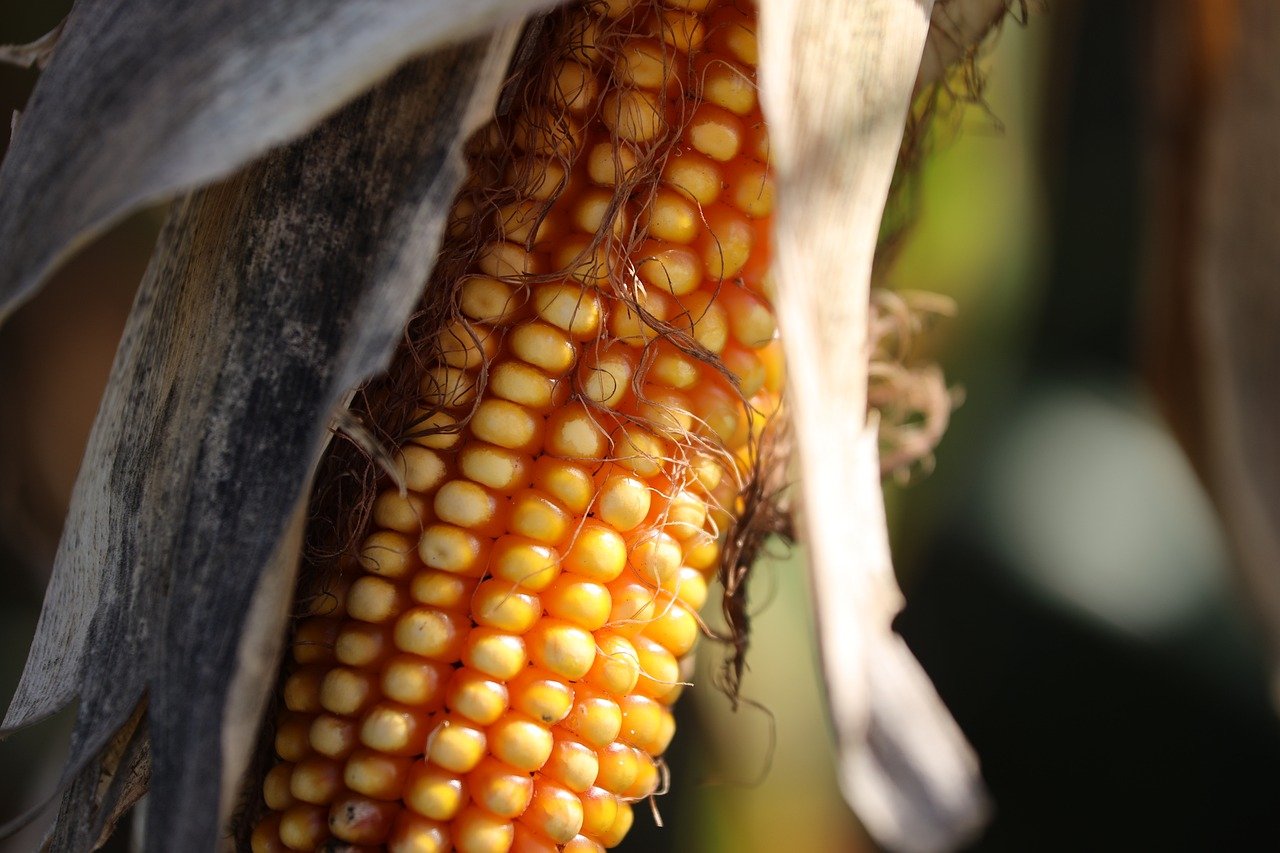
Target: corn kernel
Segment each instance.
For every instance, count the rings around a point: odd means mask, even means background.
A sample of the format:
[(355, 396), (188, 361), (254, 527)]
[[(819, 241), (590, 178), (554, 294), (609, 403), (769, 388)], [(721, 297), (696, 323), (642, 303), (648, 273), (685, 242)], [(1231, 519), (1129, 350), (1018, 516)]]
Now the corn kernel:
[(445, 700), (450, 709), (477, 724), (483, 726), (493, 723), (507, 710), (509, 698), (507, 685), (485, 673), (465, 667), (456, 671), (450, 681)]
[(447, 828), (441, 823), (424, 818), (410, 811), (404, 811), (396, 819), (387, 843), (388, 853), (447, 853), (451, 848), (450, 838)]
[(447, 665), (408, 654), (399, 654), (388, 660), (382, 671), (380, 685), (383, 693), (387, 698), (410, 706), (430, 709), (438, 706), (443, 697), (444, 686), (451, 672)]
[(527, 661), (525, 646), (522, 637), (478, 626), (469, 633), (463, 653), (463, 663), (496, 679), (505, 681), (510, 679), (524, 667)]
[(398, 804), (377, 801), (356, 795), (349, 795), (332, 804), (329, 810), (328, 825), (330, 833), (338, 839), (359, 845), (381, 845), (389, 835), (394, 822), (401, 809)]
[(599, 423), (600, 415), (579, 403), (573, 403), (551, 413), (547, 420), (546, 451), (556, 457), (573, 460), (595, 460), (603, 458), (610, 450), (609, 437)]
[(448, 663), (458, 660), (470, 625), (465, 615), (428, 606), (417, 606), (406, 611), (397, 621), (394, 628), (394, 643), (400, 650)]
[(511, 351), (520, 359), (553, 375), (562, 375), (572, 366), (576, 357), (576, 348), (562, 331), (544, 323), (532, 322), (517, 326), (510, 336)]
[(602, 632), (597, 638), (597, 656), (585, 679), (588, 684), (606, 693), (614, 695), (625, 695), (634, 690), (640, 675), (639, 656), (633, 645), (626, 637), (614, 632)]
[(358, 746), (358, 728), (355, 721), (344, 717), (326, 713), (318, 715), (312, 722), (308, 732), (308, 742), (316, 752), (327, 757), (339, 759), (348, 757)]
[(537, 595), (524, 591), (508, 580), (492, 579), (479, 584), (471, 603), (472, 617), (476, 623), (515, 634), (524, 634), (538, 621), (542, 614), (542, 605)]
[(343, 774), (344, 784), (353, 791), (380, 800), (396, 800), (401, 797), (412, 760), (406, 757), (387, 755), (372, 749), (359, 748), (346, 761)]
[(596, 752), (590, 747), (566, 734), (556, 733), (551, 755), (540, 771), (543, 776), (570, 790), (581, 793), (594, 784), (599, 771), (599, 759)]
[(420, 816), (436, 821), (447, 821), (455, 817), (468, 802), (469, 792), (464, 777), (433, 764), (420, 761), (412, 766), (408, 774), (404, 791), (404, 800), (407, 806)]
[(542, 724), (522, 713), (510, 711), (491, 726), (488, 731), (489, 745), (492, 754), (509, 765), (521, 771), (532, 772), (542, 767), (550, 757), (553, 741), (550, 731)]
[(586, 744), (599, 748), (616, 739), (620, 731), (622, 722), (621, 709), (613, 700), (588, 688), (579, 688), (573, 708), (562, 724), (565, 729), (582, 739)]
[(467, 780), (473, 802), (500, 817), (511, 819), (519, 816), (528, 806), (533, 795), (534, 787), (532, 777), (493, 758), (486, 758), (468, 775)]
[(510, 848), (514, 840), (514, 828), (510, 822), (497, 817), (476, 806), (472, 806), (463, 811), (455, 820), (453, 827), (453, 835), (455, 847), (458, 853), (506, 853)]

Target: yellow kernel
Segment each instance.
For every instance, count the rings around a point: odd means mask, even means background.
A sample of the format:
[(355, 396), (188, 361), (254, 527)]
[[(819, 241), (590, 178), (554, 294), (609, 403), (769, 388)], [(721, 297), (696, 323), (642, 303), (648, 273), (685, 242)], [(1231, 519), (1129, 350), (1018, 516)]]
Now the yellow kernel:
[(560, 853), (604, 853), (605, 849), (600, 843), (580, 833), (560, 848)]
[(376, 705), (367, 712), (361, 724), (360, 739), (365, 746), (385, 754), (406, 756), (420, 753), (427, 734), (426, 712), (405, 705), (384, 701)]
[(684, 561), (687, 566), (704, 573), (714, 568), (718, 560), (720, 547), (717, 537), (707, 532), (700, 531), (683, 543)]
[(286, 680), (283, 690), (284, 705), (291, 711), (314, 713), (319, 711), (320, 685), (327, 670), (322, 666), (315, 665), (301, 668), (292, 673)]
[(635, 143), (646, 143), (654, 141), (667, 131), (667, 125), (664, 107), (658, 96), (641, 89), (615, 89), (604, 97), (600, 117), (608, 130), (622, 140)]
[(583, 835), (594, 837), (607, 832), (617, 818), (618, 804), (616, 797), (608, 791), (598, 787), (592, 787), (580, 795), (583, 807), (583, 821), (581, 829)]
[(619, 465), (644, 478), (652, 478), (661, 472), (665, 466), (668, 454), (666, 443), (644, 428), (632, 423), (623, 423), (613, 432), (612, 439), (613, 450), (611, 458)]
[(420, 558), (427, 567), (459, 574), (468, 574), (479, 568), (483, 568), (480, 559), (484, 551), (483, 543), (475, 534), (468, 530), (448, 524), (432, 524), (423, 532), (418, 548)]
[(592, 189), (586, 192), (577, 201), (573, 209), (572, 222), (575, 227), (585, 234), (594, 235), (609, 233), (616, 237), (621, 237), (626, 233), (629, 220), (626, 209), (615, 196), (612, 191)]
[(698, 430), (719, 439), (726, 447), (733, 449), (745, 443), (747, 436), (747, 407), (737, 395), (713, 386), (707, 386), (697, 397), (694, 402), (694, 412), (698, 422)]
[(569, 548), (563, 558), (563, 566), (565, 570), (594, 581), (606, 583), (616, 578), (625, 568), (627, 553), (625, 540), (613, 529), (594, 523), (586, 523), (577, 531)]
[(250, 844), (251, 853), (287, 853), (288, 849), (280, 839), (279, 830), (282, 816), (278, 814), (267, 814), (255, 827), (251, 835)]
[(490, 757), (483, 760), (468, 776), (467, 782), (471, 792), (472, 801), (500, 817), (511, 819), (520, 815), (527, 807), (533, 794), (533, 780), (526, 774), (518, 771), (502, 762)]
[(263, 784), (263, 791), (264, 799), (268, 808), (274, 811), (283, 811), (293, 805), (297, 801), (291, 790), (291, 782), (294, 764), (290, 763), (282, 763), (275, 766), (266, 774)]
[(534, 303), (537, 314), (541, 319), (579, 339), (584, 339), (594, 336), (599, 328), (601, 317), (601, 307), (599, 299), (593, 292), (573, 284), (548, 284), (537, 287), (534, 293)]
[(698, 204), (707, 205), (715, 201), (721, 193), (723, 182), (719, 169), (712, 160), (693, 151), (685, 151), (668, 158), (662, 172), (662, 179), (665, 184), (685, 194)]
[(462, 776), (438, 766), (419, 761), (410, 769), (404, 790), (404, 803), (417, 814), (435, 821), (448, 821), (455, 817), (467, 803), (469, 794), (466, 782)]
[(509, 853), (561, 853), (562, 847), (549, 840), (535, 829), (517, 820), (514, 824), (514, 840)]
[(520, 820), (555, 843), (564, 844), (578, 834), (582, 827), (583, 819), (582, 802), (576, 794), (544, 779), (536, 786), (531, 802)]
[(634, 407), (636, 416), (657, 433), (670, 437), (683, 438), (692, 426), (691, 404), (687, 395), (660, 385), (651, 383), (643, 386)]
[(511, 242), (497, 241), (486, 246), (477, 259), (477, 264), (486, 275), (497, 279), (513, 277), (521, 277), (540, 272), (535, 256), (521, 246)]
[(649, 625), (655, 617), (660, 606), (656, 591), (636, 583), (624, 583), (620, 586), (615, 584), (611, 589), (613, 605), (608, 624), (612, 630), (627, 638), (634, 638)]
[(598, 86), (595, 76), (590, 69), (579, 63), (570, 60), (562, 62), (556, 67), (552, 84), (554, 96), (558, 102), (558, 106), (572, 113), (583, 113), (595, 103), (598, 91)]
[(429, 511), (427, 504), (421, 495), (411, 491), (402, 496), (396, 489), (388, 489), (379, 494), (372, 507), (372, 519), (374, 526), (406, 533), (419, 534), (428, 515)]
[(666, 709), (654, 699), (641, 694), (634, 694), (619, 698), (618, 703), (622, 713), (622, 726), (618, 739), (622, 742), (646, 751), (655, 743)]
[(499, 235), (505, 240), (522, 245), (547, 239), (553, 232), (552, 220), (547, 217), (547, 205), (532, 200), (523, 200), (501, 206), (497, 212), (497, 221)]
[(654, 734), (653, 739), (650, 743), (650, 755), (658, 755), (664, 753), (669, 746), (675, 734), (675, 718), (668, 708), (664, 706), (657, 730)]
[(484, 730), (459, 715), (450, 715), (439, 721), (432, 730), (427, 739), (426, 756), (431, 762), (445, 769), (458, 773), (469, 772), (484, 757), (486, 746), (486, 736)]
[(656, 529), (647, 531), (634, 539), (629, 553), (628, 562), (644, 582), (659, 586), (670, 586), (674, 581), (684, 558), (680, 542), (664, 531)]
[(320, 704), (331, 713), (351, 716), (361, 713), (377, 699), (378, 687), (376, 673), (344, 667), (338, 667), (328, 671), (321, 684), (320, 693)]
[(595, 404), (611, 408), (615, 406), (626, 396), (634, 369), (634, 357), (624, 346), (615, 346), (595, 348), (587, 352), (580, 361), (578, 369), (578, 380), (582, 395)]
[(632, 808), (628, 802), (620, 800), (618, 806), (618, 815), (613, 824), (607, 832), (600, 835), (597, 839), (604, 847), (611, 848), (620, 844), (630, 830), (634, 819)]
[(534, 445), (539, 436), (542, 421), (524, 407), (502, 399), (489, 398), (484, 400), (478, 405), (470, 422), (470, 430), (481, 440), (509, 449), (526, 449)]
[(681, 296), (693, 292), (701, 284), (703, 273), (703, 264), (699, 255), (689, 247), (654, 241), (649, 241), (641, 247), (636, 264), (637, 273), (642, 281), (651, 286), (661, 288), (677, 296)]
[(457, 670), (450, 682), (446, 698), (447, 705), (453, 711), (482, 726), (491, 724), (508, 709), (508, 689), (505, 684), (478, 670), (463, 668)]
[(605, 744), (598, 752), (598, 763), (599, 769), (595, 785), (616, 795), (620, 795), (632, 787), (639, 772), (639, 757), (634, 749), (620, 742)]
[(360, 734), (357, 730), (356, 721), (328, 713), (321, 713), (311, 724), (311, 729), (307, 736), (311, 743), (311, 748), (322, 755), (334, 758), (346, 758), (360, 743)]
[(468, 606), (476, 584), (474, 579), (430, 568), (414, 575), (410, 582), (409, 588), (410, 596), (418, 603), (451, 610), (465, 610)]
[(699, 381), (700, 373), (697, 361), (667, 341), (660, 341), (656, 347), (654, 356), (644, 377), (655, 382), (677, 389), (686, 390), (691, 388)]
[(490, 563), (490, 570), (494, 576), (536, 592), (545, 588), (560, 574), (561, 568), (558, 553), (550, 546), (517, 536), (508, 535), (501, 538), (495, 543)]
[(460, 853), (506, 853), (510, 848), (514, 839), (514, 829), (512, 824), (476, 806), (470, 806), (457, 817), (452, 828), (455, 849)]
[(635, 304), (623, 299), (614, 304), (609, 317), (609, 331), (618, 341), (632, 347), (644, 347), (662, 335), (654, 324), (665, 322), (676, 309), (673, 300), (656, 289), (642, 289), (635, 294)]
[(558, 384), (554, 378), (550, 377), (528, 364), (513, 359), (496, 365), (490, 373), (487, 388), (494, 395), (529, 408), (544, 409), (551, 407), (557, 398)]
[(746, 133), (741, 120), (734, 114), (717, 106), (709, 104), (703, 104), (697, 108), (685, 127), (685, 139), (692, 148), (718, 162), (727, 162), (733, 160), (738, 154), (743, 144)]
[(447, 853), (451, 848), (450, 838), (447, 827), (440, 823), (420, 816), (411, 811), (403, 811), (396, 819), (387, 843), (387, 853)]
[(608, 283), (611, 264), (610, 242), (593, 233), (572, 235), (559, 242), (553, 254), (553, 269), (559, 271), (565, 276), (589, 288), (598, 288)]
[(730, 203), (735, 207), (752, 218), (761, 219), (770, 215), (773, 211), (775, 196), (775, 184), (765, 165), (761, 163), (747, 163), (739, 166), (734, 175), (729, 197)]
[(701, 609), (705, 603), (708, 593), (707, 582), (702, 573), (695, 568), (688, 566), (683, 566), (678, 573), (674, 588), (674, 593), (687, 609), (695, 612)]
[(560, 458), (578, 460), (594, 460), (603, 458), (609, 451), (609, 437), (599, 423), (599, 415), (580, 403), (573, 403), (553, 411), (547, 418), (545, 446), (547, 453)]
[(685, 197), (682, 193), (666, 188), (659, 188), (652, 202), (645, 212), (645, 225), (650, 236), (659, 239), (681, 244), (689, 244), (696, 238), (702, 229), (702, 218), (696, 203)]
[(394, 630), (394, 642), (399, 650), (446, 662), (456, 661), (459, 657), (462, 645), (469, 627), (469, 620), (465, 615), (428, 606), (418, 606), (408, 610), (397, 620)]
[(759, 61), (755, 19), (753, 14), (749, 11), (738, 8), (735, 4), (725, 4), (714, 12), (709, 25), (709, 36), (712, 42), (708, 49), (713, 53), (726, 53), (749, 67), (756, 67)]
[[(422, 409), (415, 419), (408, 438), (413, 445), (430, 449), (448, 449), (453, 447), (461, 440), (457, 419), (445, 412), (436, 412), (428, 413)], [(414, 491), (428, 491), (445, 475), (439, 471), (439, 479), (430, 482), (429, 486), (422, 488), (415, 488)], [(436, 472), (434, 466), (428, 469), (428, 474), (435, 476)], [(405, 472), (406, 483), (410, 488), (414, 488), (408, 481), (409, 474)], [(408, 446), (401, 451), (408, 452)]]
[(624, 144), (616, 145), (609, 142), (600, 142), (593, 146), (588, 154), (587, 167), (589, 176), (594, 183), (604, 186), (612, 186), (628, 178), (637, 167), (638, 159), (634, 149)]
[(381, 675), (381, 688), (384, 695), (389, 699), (416, 707), (430, 709), (438, 706), (443, 697), (443, 689), (451, 671), (447, 665), (408, 654), (401, 654), (393, 657), (386, 662)]
[[(447, 476), (447, 466), (442, 456), (434, 449), (422, 446), (417, 443), (411, 443), (401, 448), (398, 455), (399, 471), (408, 490), (421, 493), (430, 492)], [(452, 439), (457, 436), (448, 436)]]
[(574, 706), (569, 715), (562, 724), (565, 729), (576, 735), (589, 745), (599, 748), (615, 740), (620, 730), (622, 722), (621, 711), (617, 703), (605, 696), (584, 687), (578, 689)]
[(455, 408), (467, 406), (475, 399), (477, 392), (477, 377), (472, 373), (462, 369), (445, 366), (427, 368), (420, 383), (419, 388), (423, 404), (429, 408)]
[(529, 667), (509, 684), (511, 707), (549, 726), (559, 722), (570, 712), (574, 699), (574, 692), (570, 687), (547, 672), (536, 667)]
[(515, 190), (535, 201), (547, 201), (564, 190), (569, 185), (564, 166), (557, 158), (534, 158), (517, 159), (507, 168), (506, 181)]
[(597, 636), (598, 651), (596, 659), (585, 680), (589, 684), (606, 693), (614, 695), (626, 695), (634, 689), (640, 674), (639, 657), (632, 643), (621, 635), (611, 631), (602, 633)]
[(699, 15), (674, 9), (660, 9), (655, 11), (650, 23), (651, 28), (668, 46), (685, 53), (690, 53), (699, 49), (705, 37), (705, 29)]
[(546, 726), (521, 713), (512, 711), (506, 714), (491, 726), (488, 733), (490, 750), (493, 755), (515, 768), (527, 772), (536, 771), (545, 764), (551, 753), (553, 741), (550, 731)]
[(765, 369), (765, 377), (764, 388), (774, 395), (781, 394), (785, 375), (785, 363), (780, 340), (775, 338), (769, 344), (757, 351), (756, 355), (761, 359)]
[(576, 347), (561, 330), (540, 322), (529, 322), (516, 327), (510, 336), (510, 345), (513, 353), (524, 362), (540, 368), (553, 375), (562, 375), (573, 365), (576, 355)]
[(641, 675), (636, 687), (637, 693), (660, 700), (673, 690), (681, 681), (678, 661), (664, 646), (646, 636), (642, 635), (631, 639), (639, 656)]
[(536, 664), (556, 674), (575, 681), (587, 674), (595, 658), (595, 642), (590, 632), (563, 620), (548, 618), (538, 622), (526, 636), (530, 658)]
[(508, 580), (492, 579), (481, 583), (475, 592), (471, 608), (472, 618), (478, 624), (517, 634), (523, 634), (542, 616), (542, 606), (538, 596), (521, 589)]
[(654, 761), (642, 751), (637, 751), (637, 774), (632, 786), (619, 796), (625, 800), (639, 800), (647, 797), (655, 791), (659, 782), (659, 775)]
[(631, 530), (641, 523), (649, 513), (651, 499), (649, 488), (643, 481), (624, 473), (613, 473), (606, 477), (600, 488), (599, 498), (595, 509), (598, 517), (619, 531), (624, 532)]
[(735, 339), (745, 347), (756, 350), (766, 346), (775, 339), (777, 328), (775, 315), (765, 300), (745, 290), (735, 287), (725, 287), (718, 301), (726, 311), (731, 333)]
[(460, 307), (463, 314), (472, 320), (494, 325), (504, 325), (510, 322), (524, 306), (526, 297), (523, 291), (494, 277), (477, 275), (464, 278), (459, 290)]
[(580, 793), (588, 789), (595, 782), (599, 769), (599, 762), (596, 751), (577, 740), (557, 733), (551, 755), (541, 770), (542, 775), (573, 791)]
[(560, 543), (567, 535), (570, 518), (566, 510), (549, 497), (536, 490), (528, 489), (513, 496), (508, 527), (512, 533), (552, 545)]
[(359, 554), (359, 561), (361, 568), (370, 573), (392, 578), (402, 578), (417, 568), (416, 540), (404, 534), (392, 531), (380, 530), (374, 532), (365, 539)]
[(379, 801), (358, 795), (346, 795), (335, 802), (329, 807), (328, 826), (330, 834), (339, 840), (355, 845), (381, 845), (390, 833), (395, 817), (401, 810), (399, 804)]
[(603, 585), (567, 572), (558, 578), (540, 596), (548, 615), (570, 622), (590, 631), (595, 631), (607, 622), (612, 606), (611, 598), (608, 591)]
[(412, 759), (401, 756), (393, 756), (368, 748), (359, 748), (347, 760), (343, 774), (344, 784), (353, 791), (381, 800), (395, 800), (401, 797)]
[(366, 575), (354, 581), (348, 593), (346, 606), (349, 615), (364, 622), (379, 623), (387, 621), (398, 615), (407, 604), (408, 598), (403, 588), (382, 577)]
[(313, 850), (328, 836), (328, 827), (327, 823), (328, 809), (323, 806), (308, 804), (297, 804), (285, 811), (281, 817), (278, 831), (281, 841), (288, 847), (294, 850)]
[(703, 256), (704, 268), (709, 279), (715, 282), (727, 281), (739, 272), (750, 258), (754, 239), (751, 223), (731, 208), (719, 205), (704, 210), (705, 227), (698, 242), (698, 247)]
[(468, 666), (499, 680), (505, 681), (515, 676), (527, 663), (526, 650), (522, 637), (483, 627), (476, 627), (469, 633), (463, 653), (463, 662)]
[(693, 71), (701, 95), (705, 101), (728, 110), (740, 116), (744, 116), (753, 111), (756, 105), (756, 87), (751, 73), (729, 60), (707, 53), (695, 59)]
[(594, 496), (594, 482), (590, 474), (580, 466), (568, 461), (544, 455), (534, 463), (533, 474), (533, 484), (540, 490), (552, 496), (571, 512), (579, 515), (586, 512)]
[(308, 757), (311, 751), (309, 739), (310, 715), (288, 713), (282, 716), (276, 731), (274, 746), (277, 755), (285, 762), (296, 762)]
[(492, 445), (474, 441), (469, 443), (460, 451), (458, 459), (461, 472), (469, 479), (502, 493), (514, 491), (528, 484), (532, 462), (528, 455)]
[[(334, 647), (334, 656), (339, 662), (352, 666), (369, 666), (379, 661), (392, 651), (388, 627), (381, 624), (370, 624), (359, 621), (350, 621), (343, 624), (336, 637)], [(393, 590), (400, 591), (395, 586)]]
[(737, 380), (739, 392), (745, 397), (752, 397), (763, 388), (767, 379), (766, 367), (752, 351), (731, 341), (720, 354), (722, 362)]
[(478, 531), (487, 531), (495, 525), (499, 508), (497, 498), (482, 486), (467, 480), (452, 480), (442, 485), (435, 495), (433, 508), (436, 516), (445, 522)]
[[(689, 608), (677, 602), (672, 602), (662, 608), (644, 632), (646, 637), (655, 640), (677, 657), (689, 652), (698, 638), (698, 622)], [(701, 595), (707, 597), (704, 580)]]
[(679, 81), (670, 53), (654, 39), (636, 38), (627, 41), (618, 51), (613, 70), (618, 80), (624, 85), (638, 87), (657, 92), (665, 91), (675, 86)]
[(497, 351), (497, 339), (490, 327), (471, 323), (462, 318), (451, 322), (439, 335), (437, 354), (447, 366), (460, 369), (474, 370), (494, 357)]
[(683, 310), (672, 318), (672, 324), (690, 333), (699, 344), (714, 353), (720, 353), (724, 348), (730, 335), (727, 314), (723, 307), (702, 290), (686, 297), (683, 304)]

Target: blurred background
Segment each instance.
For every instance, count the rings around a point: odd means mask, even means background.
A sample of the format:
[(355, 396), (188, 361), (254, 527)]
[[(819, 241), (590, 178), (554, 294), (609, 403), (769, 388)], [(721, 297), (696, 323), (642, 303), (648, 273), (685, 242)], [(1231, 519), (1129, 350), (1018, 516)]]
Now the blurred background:
[[(1059, 0), (1033, 9), (1027, 26), (1010, 21), (978, 63), (987, 80), (983, 105), (950, 110), (936, 123), (918, 180), (917, 221), (885, 283), (894, 288), (935, 291), (956, 299), (960, 312), (931, 331), (919, 356), (939, 361), (965, 396), (929, 476), (888, 487), (896, 564), (910, 602), (898, 625), (975, 747), (995, 802), (995, 820), (972, 850), (1264, 850), (1280, 844), (1280, 721), (1270, 703), (1258, 639), (1210, 504), (1186, 455), (1163, 420), (1149, 380), (1164, 366), (1149, 348), (1169, 248), (1159, 241), (1151, 144), (1172, 131), (1151, 119), (1153, 67), (1195, 63), (1185, 44), (1155, 43), (1151, 20), (1198, 4), (1157, 0), (1119, 4), (1098, 0)], [(672, 792), (656, 802), (659, 816), (642, 806), (624, 851), (874, 851), (838, 795), (816, 661), (802, 553), (779, 546), (754, 576), (755, 634), (740, 710), (709, 686), (721, 652), (704, 644), (695, 689), (686, 692), (672, 758)], [(89, 248), (0, 331), (0, 622), (0, 699), (12, 693), (30, 641), (62, 517), (112, 353), (162, 214), (138, 215)], [(67, 713), (0, 745), (0, 822), (50, 791), (71, 717)], [(54, 25), (70, 4), (61, 0), (0, 0), (0, 43), (32, 40)], [(24, 104), (36, 73), (0, 68), (0, 116)], [(26, 833), (0, 850), (34, 851), (39, 833)]]

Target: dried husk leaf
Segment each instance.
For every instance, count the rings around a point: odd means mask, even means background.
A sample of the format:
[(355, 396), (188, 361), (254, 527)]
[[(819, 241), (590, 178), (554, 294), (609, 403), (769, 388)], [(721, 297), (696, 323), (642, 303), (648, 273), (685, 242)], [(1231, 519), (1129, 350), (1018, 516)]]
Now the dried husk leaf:
[[(1197, 58), (1218, 75), (1204, 81), (1206, 98), (1199, 146), (1200, 159), (1191, 164), (1193, 209), (1190, 235), (1167, 234), (1179, 246), (1192, 244), (1189, 321), (1199, 394), (1189, 398), (1202, 406), (1200, 431), (1205, 441), (1204, 471), (1227, 530), (1251, 602), (1263, 622), (1272, 662), (1273, 696), (1280, 705), (1280, 395), (1276, 394), (1280, 357), (1280, 288), (1276, 285), (1280, 263), (1280, 166), (1275, 147), (1280, 134), (1280, 68), (1275, 59), (1275, 45), (1280, 42), (1280, 6), (1265, 0), (1242, 0), (1192, 17), (1196, 40), (1207, 41), (1215, 34), (1223, 41)], [(1214, 11), (1218, 16), (1218, 33), (1198, 30)]]
[(492, 30), (499, 22), (517, 20), (550, 0), (170, 0), (78, 0), (18, 125), (8, 154), (0, 168), (0, 320), (34, 292), (60, 260), (127, 213), (230, 174), (275, 146), (297, 137), (415, 55)]
[[(451, 198), (464, 175), (460, 142), (490, 113), (516, 38), (510, 29), (412, 64), (300, 142), (277, 152), (240, 175), (175, 203), (135, 306), (86, 455), (32, 654), (5, 724), (18, 726), (55, 710), (77, 694), (81, 701), (65, 780), (99, 778), (95, 760), (146, 693), (154, 781), (146, 841), (148, 850), (211, 850), (224, 823), (272, 678), (299, 549), (302, 502), (334, 413), (354, 386), (386, 365), (430, 271)], [(109, 812), (112, 804), (68, 796), (59, 820), (93, 825), (94, 807)]]
[(765, 3), (762, 8), (762, 98), (769, 120), (778, 187), (776, 222), (779, 318), (788, 365), (788, 392), (801, 477), (802, 534), (808, 546), (828, 696), (840, 752), (840, 781), (845, 794), (877, 841), (894, 850), (946, 850), (958, 846), (982, 824), (986, 808), (975, 757), (918, 665), (892, 631), (891, 622), (903, 603), (889, 559), (875, 427), (867, 423), (870, 276), (877, 234), (929, 25), (932, 3), (915, 0), (805, 0), (793, 3)]

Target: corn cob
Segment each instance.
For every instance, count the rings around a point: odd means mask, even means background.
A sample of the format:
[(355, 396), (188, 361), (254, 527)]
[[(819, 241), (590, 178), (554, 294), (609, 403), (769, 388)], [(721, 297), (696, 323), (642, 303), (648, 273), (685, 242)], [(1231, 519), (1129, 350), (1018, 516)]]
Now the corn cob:
[(530, 102), (478, 141), (472, 178), (455, 205), (448, 238), (462, 245), (487, 232), (452, 282), (458, 309), (421, 372), (420, 411), (398, 457), (404, 492), (390, 484), (378, 497), (349, 582), (296, 627), (274, 744), (278, 760), (262, 785), (267, 814), (251, 833), (254, 853), (294, 850), (487, 851), (596, 851), (619, 844), (632, 822), (631, 804), (654, 793), (675, 724), (669, 707), (682, 690), (681, 662), (698, 638), (697, 616), (745, 481), (755, 467), (755, 438), (781, 395), (781, 364), (769, 294), (768, 233), (772, 201), (766, 138), (756, 96), (755, 11), (741, 0), (607, 0), (563, 11), (560, 24), (569, 44), (540, 75)]

